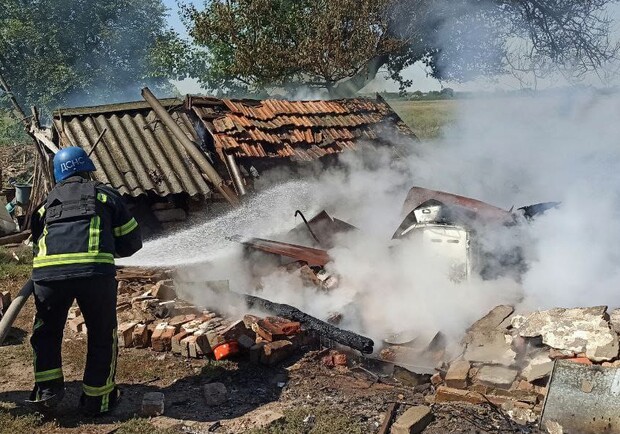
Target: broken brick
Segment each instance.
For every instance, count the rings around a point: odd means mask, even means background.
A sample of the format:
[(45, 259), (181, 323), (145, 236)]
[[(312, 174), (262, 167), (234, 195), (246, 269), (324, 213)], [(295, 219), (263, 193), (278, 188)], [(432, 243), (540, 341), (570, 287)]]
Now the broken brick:
[(83, 316), (80, 316), (68, 321), (69, 328), (73, 331), (77, 333), (86, 333), (87, 331), (84, 318)]
[(213, 330), (209, 331), (207, 331), (205, 335), (208, 341), (210, 348), (214, 348), (225, 343), (226, 343), (226, 339), (219, 333)]
[(144, 324), (139, 324), (133, 329), (132, 336), (132, 342), (135, 348), (144, 348), (148, 347), (150, 342), (148, 330), (147, 326)]
[(337, 366), (347, 366), (348, 362), (346, 354), (338, 353), (334, 355), (334, 364)]
[(195, 342), (196, 337), (192, 335), (189, 335), (179, 341), (179, 351), (182, 357), (190, 358), (189, 347), (189, 343), (191, 342)]
[(211, 348), (209, 345), (208, 340), (204, 334), (195, 333), (194, 337), (196, 338), (194, 340), (190, 340), (189, 345), (189, 353), (190, 357), (196, 358), (203, 357), (211, 352)]
[(196, 315), (177, 315), (169, 320), (168, 323), (169, 326), (175, 327), (176, 332), (178, 333), (183, 325), (188, 323), (196, 319)]
[(122, 323), (124, 324), (119, 325), (118, 330), (118, 346), (122, 348), (130, 348), (133, 344), (133, 332), (137, 324), (134, 322)]
[(430, 380), (432, 385), (436, 387), (440, 385), (443, 381), (443, 380), (440, 373), (436, 373), (432, 375)]
[(300, 323), (286, 320), (282, 318), (272, 317), (268, 317), (260, 320), (252, 325), (252, 329), (262, 338), (268, 342), (272, 342), (285, 339), (289, 335), (297, 334), (301, 329)]
[(390, 433), (393, 434), (417, 434), (422, 432), (433, 419), (433, 415), (430, 408), (426, 406), (414, 406), (407, 409), (393, 424)]
[(155, 351), (162, 352), (171, 350), (171, 346), (172, 338), (176, 332), (175, 327), (169, 326), (165, 323), (161, 323), (161, 324), (157, 326), (151, 338), (151, 348)]
[(181, 341), (185, 338), (191, 334), (183, 329), (172, 337), (171, 345), (171, 349), (173, 353), (177, 354), (181, 354)]
[(293, 351), (293, 346), (291, 342), (286, 340), (279, 340), (281, 341), (271, 342), (264, 345), (262, 353), (260, 357), (260, 362), (267, 365), (273, 365), (278, 363), (282, 361), (291, 355)]
[(334, 359), (333, 355), (329, 354), (327, 355), (322, 357), (321, 361), (324, 366), (331, 368), (335, 366)]
[(261, 318), (257, 316), (248, 314), (244, 316), (243, 321), (247, 329), (252, 329), (252, 325), (258, 322)]
[(470, 363), (465, 360), (458, 360), (453, 362), (452, 362), (446, 374), (445, 378), (445, 382), (448, 387), (459, 388), (466, 388), (467, 384), (468, 374), (471, 367)]
[(569, 361), (574, 363), (578, 363), (582, 364), (591, 365), (593, 364), (591, 360), (587, 357), (573, 357), (575, 358), (566, 359)]
[(227, 327), (222, 331), (222, 335), (226, 341), (236, 341), (242, 336), (248, 336), (250, 337), (255, 336), (254, 332), (248, 329), (243, 321), (240, 320), (233, 323)]

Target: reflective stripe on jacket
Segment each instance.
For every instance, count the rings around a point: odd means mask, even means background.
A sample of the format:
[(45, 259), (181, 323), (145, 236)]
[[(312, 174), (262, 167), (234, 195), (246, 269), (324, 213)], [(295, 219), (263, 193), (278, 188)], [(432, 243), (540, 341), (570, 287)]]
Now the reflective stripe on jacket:
[(114, 190), (99, 183), (75, 176), (61, 182), (55, 186), (48, 196), (46, 203), (33, 214), (32, 227), (34, 245), (33, 280), (37, 281), (56, 280), (94, 275), (115, 275), (114, 257), (129, 256), (141, 248), (142, 242), (138, 223), (129, 213), (120, 195)]

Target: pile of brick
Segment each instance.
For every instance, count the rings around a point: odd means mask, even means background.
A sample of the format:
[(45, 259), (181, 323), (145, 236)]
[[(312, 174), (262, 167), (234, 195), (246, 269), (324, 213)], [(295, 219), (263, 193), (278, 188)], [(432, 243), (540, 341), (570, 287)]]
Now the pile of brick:
[[(128, 268), (119, 270), (117, 278), (119, 282), (118, 289), (117, 314), (119, 319), (118, 334), (118, 345), (122, 348), (148, 348), (157, 352), (169, 352), (190, 358), (212, 357), (218, 360), (237, 355), (248, 357), (253, 362), (270, 365), (280, 362), (300, 348), (314, 345), (317, 340), (311, 332), (302, 329), (301, 324), (277, 317), (260, 317), (246, 314), (242, 319), (233, 319), (212, 310), (201, 308), (178, 298), (170, 271)], [(72, 307), (69, 314), (68, 327), (76, 333), (87, 333), (83, 317), (77, 307)]]
[(554, 309), (534, 312), (528, 315), (515, 315), (512, 306), (498, 306), (469, 328), (463, 342), (463, 354), (431, 378), (437, 392), (431, 400), (436, 403), (461, 402), (480, 404), (489, 401), (503, 408), (517, 421), (535, 421), (540, 414), (547, 391), (547, 385), (556, 359), (569, 359), (577, 363), (594, 364), (610, 367), (620, 366), (618, 336), (620, 329), (620, 310), (615, 310), (608, 316), (606, 306), (569, 309)]

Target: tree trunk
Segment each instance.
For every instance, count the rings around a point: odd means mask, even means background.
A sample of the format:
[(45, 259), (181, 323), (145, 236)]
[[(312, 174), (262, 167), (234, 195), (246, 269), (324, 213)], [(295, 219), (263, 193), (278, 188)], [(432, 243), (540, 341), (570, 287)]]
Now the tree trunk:
[(328, 88), (330, 97), (335, 98), (345, 98), (354, 96), (375, 78), (380, 68), (387, 63), (389, 56), (387, 55), (379, 55), (369, 61), (356, 75), (338, 82), (335, 86)]

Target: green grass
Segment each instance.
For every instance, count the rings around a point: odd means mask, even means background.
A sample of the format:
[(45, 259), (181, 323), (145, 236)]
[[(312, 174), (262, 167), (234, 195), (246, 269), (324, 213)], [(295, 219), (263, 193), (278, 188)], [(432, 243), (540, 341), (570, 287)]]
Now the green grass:
[(39, 433), (44, 431), (49, 432), (53, 432), (56, 428), (54, 424), (50, 423), (43, 423), (41, 415), (29, 413), (20, 412), (15, 409), (11, 409), (4, 404), (0, 404), (0, 434), (4, 434)]
[(114, 432), (114, 434), (179, 434), (184, 432), (179, 429), (170, 428), (168, 429), (157, 428), (145, 419), (132, 419), (120, 425)]
[[(19, 248), (10, 250), (2, 247), (0, 247), (0, 280), (25, 280), (30, 276), (32, 267), (32, 249), (25, 246)], [(19, 260), (15, 258), (14, 253)]]
[(414, 132), (420, 140), (435, 139), (441, 136), (441, 131), (443, 127), (455, 122), (457, 115), (457, 107), (458, 101), (450, 100), (414, 101), (390, 100), (388, 102), (393, 109)]
[[(284, 418), (273, 423), (267, 427), (248, 431), (248, 434), (331, 434), (335, 433), (344, 434), (362, 434), (364, 431), (357, 421), (338, 410), (334, 408), (326, 406), (318, 406), (314, 407), (306, 407), (290, 409), (284, 412)], [(305, 423), (304, 420), (310, 415), (315, 417), (313, 423)]]

